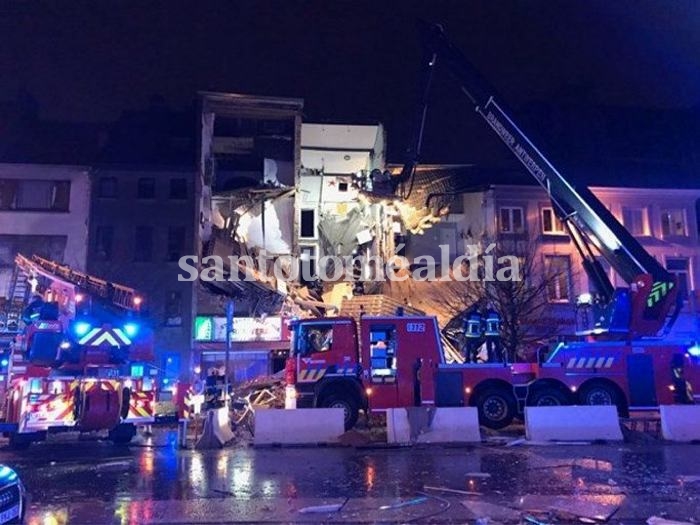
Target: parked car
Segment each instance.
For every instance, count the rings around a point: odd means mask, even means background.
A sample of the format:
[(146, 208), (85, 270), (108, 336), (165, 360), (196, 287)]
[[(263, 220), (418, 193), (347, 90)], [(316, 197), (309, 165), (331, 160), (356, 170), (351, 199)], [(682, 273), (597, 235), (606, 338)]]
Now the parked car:
[(11, 468), (5, 465), (0, 465), (0, 525), (8, 523), (22, 523), (26, 510), (26, 491), (17, 473)]

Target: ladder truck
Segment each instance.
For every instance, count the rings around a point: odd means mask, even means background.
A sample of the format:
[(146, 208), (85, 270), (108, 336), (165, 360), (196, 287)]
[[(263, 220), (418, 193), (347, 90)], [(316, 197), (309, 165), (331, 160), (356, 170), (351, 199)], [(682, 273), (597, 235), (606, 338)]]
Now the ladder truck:
[[(572, 185), (545, 157), (517, 125), (496, 92), (447, 37), (439, 25), (421, 25), (425, 54), (422, 101), (417, 113), (413, 141), (406, 164), (394, 183), (397, 190), (411, 185), (419, 159), (431, 82), (437, 64), (443, 62), (477, 113), (547, 193), (558, 216), (567, 229), (597, 290), (582, 310), (591, 322), (576, 333), (584, 340), (556, 345), (541, 363), (446, 364), (435, 318), (391, 317), (333, 318), (296, 321), (293, 326), (292, 346), (287, 367), (287, 381), (295, 384), (299, 406), (333, 406), (345, 409), (347, 427), (355, 423), (358, 409), (376, 411), (408, 405), (477, 406), (482, 425), (500, 429), (522, 414), (525, 405), (607, 404), (616, 406), (622, 416), (633, 410), (649, 410), (662, 404), (695, 403), (700, 387), (700, 347), (696, 340), (673, 340), (667, 336), (681, 306), (675, 277), (650, 255), (588, 188)], [(616, 290), (595, 255), (600, 254), (630, 286)], [(333, 345), (315, 345), (322, 331)]]
[(110, 439), (117, 443), (128, 443), (136, 433), (136, 425), (149, 425), (155, 421), (156, 382), (154, 378), (152, 331), (140, 314), (145, 299), (136, 290), (77, 271), (67, 266), (37, 256), (27, 257), (18, 253), (5, 309), (0, 318), (0, 429), (9, 439), (13, 448), (26, 448), (33, 442), (44, 440), (48, 433), (67, 431), (91, 432), (107, 431)]

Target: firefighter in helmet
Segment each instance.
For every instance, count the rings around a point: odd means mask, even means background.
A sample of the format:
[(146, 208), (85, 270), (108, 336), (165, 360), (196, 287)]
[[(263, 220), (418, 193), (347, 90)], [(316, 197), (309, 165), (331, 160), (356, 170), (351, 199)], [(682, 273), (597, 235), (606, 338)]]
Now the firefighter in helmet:
[(464, 322), (465, 348), (465, 355), (467, 362), (471, 362), (476, 363), (478, 355), (482, 342), (482, 317), (477, 306), (473, 306), (469, 311)]
[(488, 362), (504, 362), (503, 350), (501, 342), (501, 318), (497, 311), (492, 307), (490, 307), (487, 312), (484, 322), (484, 332), (486, 343), (488, 358)]

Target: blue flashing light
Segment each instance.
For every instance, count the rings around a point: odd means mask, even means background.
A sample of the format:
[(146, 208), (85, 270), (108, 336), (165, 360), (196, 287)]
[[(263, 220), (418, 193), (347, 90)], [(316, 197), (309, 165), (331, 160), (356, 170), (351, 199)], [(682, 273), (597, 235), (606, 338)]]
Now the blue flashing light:
[(700, 357), (700, 344), (696, 344), (687, 349), (688, 354), (694, 357)]
[(165, 385), (169, 384), (170, 380), (168, 378), (164, 378), (162, 381), (163, 384)]
[(76, 322), (73, 329), (76, 335), (80, 337), (85, 335), (89, 332), (92, 327), (89, 322)]
[(3, 359), (0, 361), (0, 365), (3, 367), (4, 367), (8, 366), (9, 362), (8, 359)]
[(133, 337), (137, 334), (139, 330), (139, 326), (137, 324), (133, 323), (126, 323), (128, 324), (124, 325), (124, 330), (127, 336), (132, 337)]

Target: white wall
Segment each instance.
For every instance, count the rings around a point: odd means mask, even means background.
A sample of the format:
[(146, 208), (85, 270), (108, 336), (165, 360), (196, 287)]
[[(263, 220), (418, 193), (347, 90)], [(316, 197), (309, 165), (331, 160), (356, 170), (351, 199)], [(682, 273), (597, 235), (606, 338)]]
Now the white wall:
[(0, 179), (67, 180), (71, 182), (69, 207), (69, 212), (46, 212), (0, 211), (0, 235), (67, 235), (67, 242), (63, 262), (76, 269), (84, 270), (86, 266), (88, 234), (88, 221), (90, 205), (90, 193), (89, 168), (80, 166), (62, 166), (19, 164), (0, 164)]

